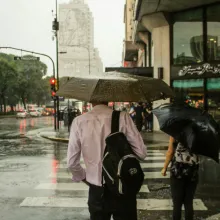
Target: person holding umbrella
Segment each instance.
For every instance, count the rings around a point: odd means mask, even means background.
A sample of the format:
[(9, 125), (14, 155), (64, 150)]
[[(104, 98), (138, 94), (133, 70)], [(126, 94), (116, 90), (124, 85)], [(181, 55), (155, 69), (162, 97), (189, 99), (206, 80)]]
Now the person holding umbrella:
[(168, 167), (171, 161), (171, 170), (170, 168), (171, 177), (170, 181), (171, 185), (171, 191), (174, 208), (173, 209), (173, 220), (181, 220), (182, 206), (183, 204), (185, 208), (185, 220), (193, 220), (194, 211), (193, 210), (193, 201), (198, 182), (199, 159), (198, 155), (190, 153), (189, 149), (183, 146), (183, 144), (179, 143), (172, 137), (170, 137), (169, 146), (166, 156), (166, 161), (165, 159), (164, 167), (161, 172), (163, 176), (167, 176), (166, 175)]
[(174, 102), (170, 104), (164, 104), (154, 109), (153, 111), (159, 122), (160, 130), (171, 136), (164, 166), (161, 172), (163, 176), (165, 176), (169, 165), (171, 161), (171, 167), (170, 171), (171, 177), (171, 192), (174, 206), (173, 213), (173, 220), (181, 220), (181, 209), (183, 204), (185, 207), (185, 220), (193, 220), (193, 200), (198, 182), (199, 158), (199, 154), (211, 158), (219, 164), (220, 134), (220, 128), (218, 124), (209, 113), (203, 110), (191, 107), (183, 103)]

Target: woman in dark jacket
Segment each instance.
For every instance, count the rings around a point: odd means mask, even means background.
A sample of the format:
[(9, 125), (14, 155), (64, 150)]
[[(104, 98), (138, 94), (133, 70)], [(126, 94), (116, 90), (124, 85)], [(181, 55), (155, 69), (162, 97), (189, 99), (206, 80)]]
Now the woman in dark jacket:
[(166, 156), (164, 167), (161, 172), (163, 176), (166, 176), (167, 169), (171, 161), (170, 175), (171, 173), (171, 191), (174, 209), (173, 207), (173, 220), (181, 220), (182, 204), (185, 208), (185, 220), (193, 220), (194, 211), (193, 210), (193, 201), (198, 182), (199, 159), (198, 155), (193, 154), (185, 147), (182, 144), (175, 141), (174, 138), (170, 137), (169, 146)]

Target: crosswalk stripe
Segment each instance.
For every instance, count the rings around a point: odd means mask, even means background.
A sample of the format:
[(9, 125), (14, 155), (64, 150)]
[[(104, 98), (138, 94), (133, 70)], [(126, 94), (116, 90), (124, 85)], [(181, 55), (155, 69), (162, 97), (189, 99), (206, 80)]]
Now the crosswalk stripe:
[[(162, 163), (153, 162), (155, 163), (142, 163), (140, 164), (143, 169), (146, 168), (162, 168), (164, 165), (163, 161)], [(66, 169), (67, 169), (67, 165), (65, 164), (61, 164), (57, 165), (58, 170), (59, 168)], [(85, 168), (85, 164), (81, 164), (82, 167)]]
[[(88, 198), (70, 198), (50, 197), (26, 197), (20, 205), (22, 207), (47, 207), (68, 208), (86, 208), (88, 207), (87, 202)], [(173, 209), (172, 200), (168, 199), (138, 199), (137, 202), (137, 206), (138, 210), (171, 210)], [(207, 208), (200, 199), (195, 199), (194, 202), (194, 210), (200, 210), (198, 211), (207, 210)]]
[(144, 161), (148, 161), (151, 160), (149, 161), (154, 160), (165, 160), (166, 159), (165, 155), (163, 156), (150, 156), (152, 157), (147, 156), (144, 160)]
[(141, 167), (144, 169), (145, 168), (162, 168), (164, 165), (164, 163), (141, 163)]
[(159, 152), (151, 152), (146, 154), (148, 155), (146, 156), (164, 156), (166, 154)]
[[(82, 183), (41, 183), (34, 189), (41, 190), (54, 190), (71, 191), (88, 191), (89, 187), (86, 184)], [(148, 193), (150, 192), (148, 187), (147, 185), (143, 185), (141, 188), (140, 192), (143, 193)]]
[[(163, 177), (160, 172), (144, 172), (145, 176), (145, 179), (158, 179), (169, 178), (170, 174), (169, 176), (169, 172), (168, 172), (166, 177)], [(53, 178), (69, 179), (71, 178), (71, 173), (69, 172), (59, 172), (55, 173), (50, 174), (50, 176), (48, 177)]]
[(161, 152), (165, 152), (167, 151), (155, 150), (147, 150), (147, 153), (156, 153)]
[[(157, 152), (155, 153), (150, 153), (146, 155), (148, 156), (144, 159), (145, 161), (150, 160), (165, 160), (166, 156), (165, 158), (165, 154)], [(61, 163), (66, 163), (67, 162), (67, 158), (66, 158), (62, 160)], [(83, 162), (84, 161), (82, 157), (80, 160), (80, 162)]]

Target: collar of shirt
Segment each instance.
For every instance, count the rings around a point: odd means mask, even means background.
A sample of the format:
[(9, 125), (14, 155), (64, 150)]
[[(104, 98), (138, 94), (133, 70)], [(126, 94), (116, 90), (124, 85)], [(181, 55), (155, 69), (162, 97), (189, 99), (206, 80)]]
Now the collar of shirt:
[(110, 109), (107, 105), (99, 104), (101, 105), (97, 105), (93, 107), (92, 111), (94, 111), (106, 109)]

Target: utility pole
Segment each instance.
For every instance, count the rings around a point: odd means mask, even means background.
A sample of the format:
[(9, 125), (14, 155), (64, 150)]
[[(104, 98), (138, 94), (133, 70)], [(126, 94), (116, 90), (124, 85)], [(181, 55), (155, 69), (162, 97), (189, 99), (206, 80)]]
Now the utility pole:
[[(56, 1), (56, 18), (55, 18), (57, 23), (56, 38), (56, 50), (57, 66), (57, 89), (59, 89), (59, 55), (58, 51), (59, 47), (58, 36), (59, 27), (58, 16), (58, 4), (57, 0)], [(60, 114), (59, 107), (59, 97), (57, 97), (57, 114), (58, 112), (57, 119), (57, 127), (59, 131), (59, 122), (60, 116), (59, 112)]]
[[(52, 28), (54, 32), (56, 39), (56, 62), (57, 66), (56, 64), (57, 74), (56, 78), (57, 80), (57, 91), (59, 88), (59, 59), (58, 54), (59, 54), (58, 50), (59, 45), (58, 38), (59, 25), (58, 18), (58, 4), (57, 0), (55, 1), (56, 7), (55, 17), (54, 19)], [(59, 97), (57, 97), (56, 102), (57, 117), (56, 120), (57, 118), (56, 122), (58, 131), (59, 129)]]

